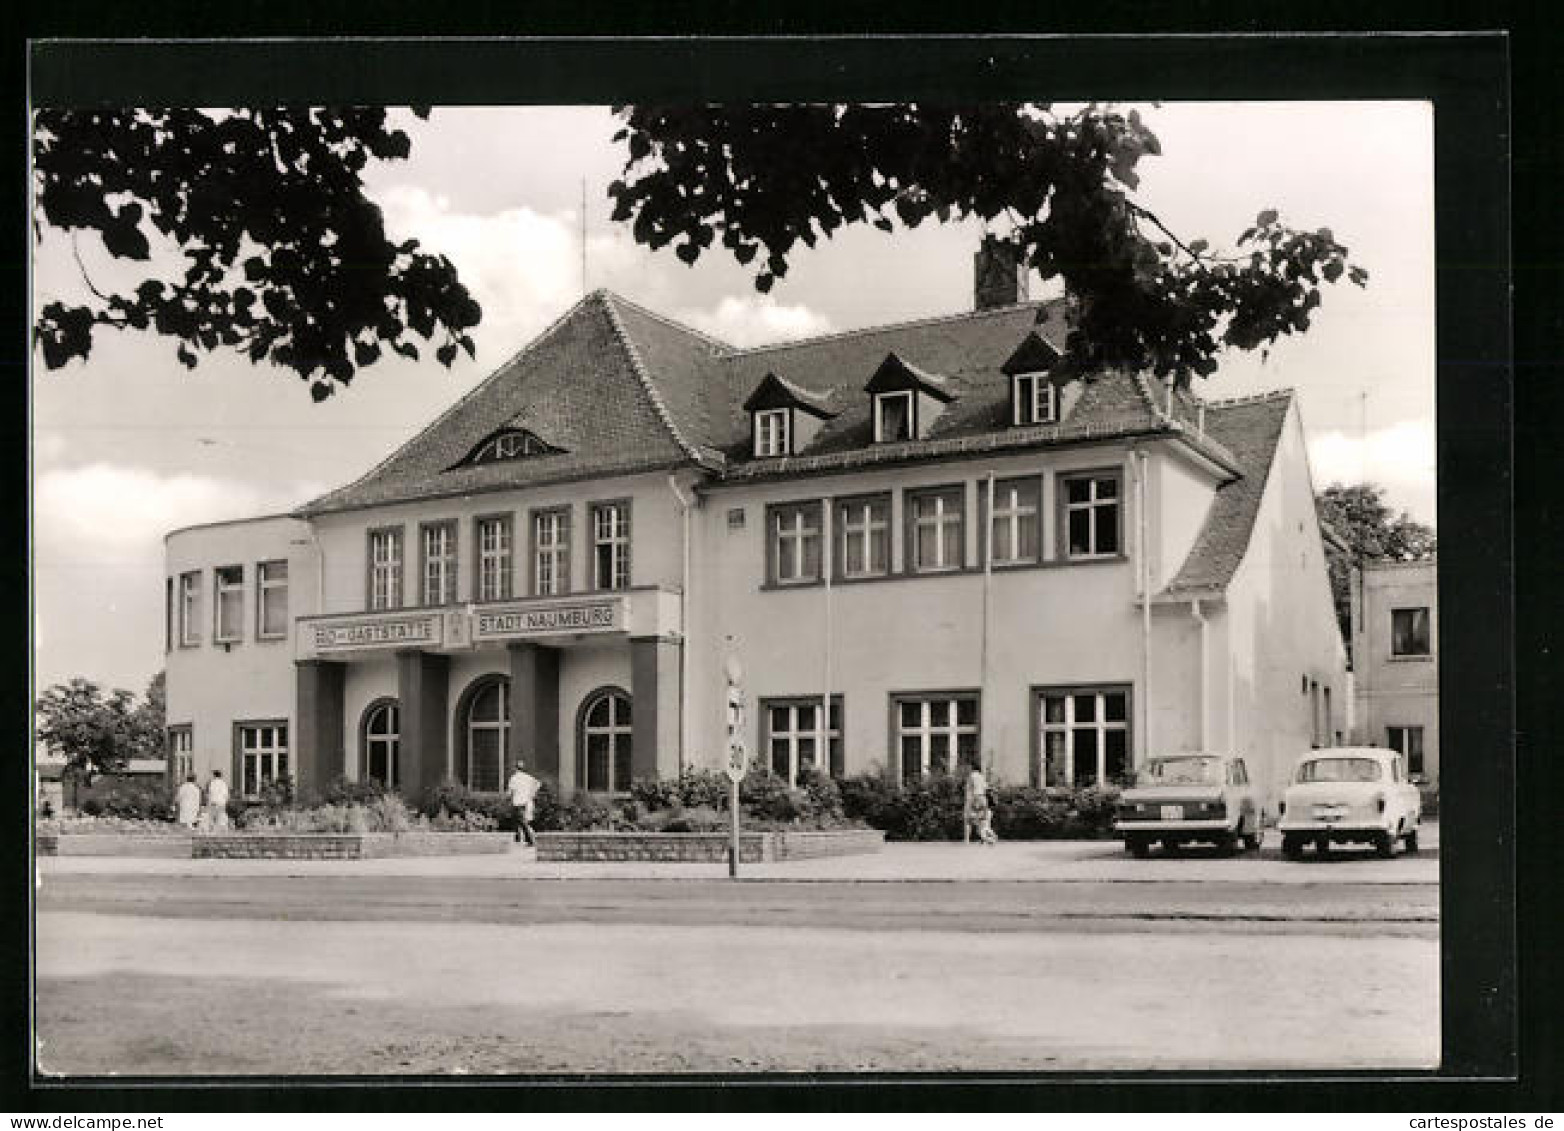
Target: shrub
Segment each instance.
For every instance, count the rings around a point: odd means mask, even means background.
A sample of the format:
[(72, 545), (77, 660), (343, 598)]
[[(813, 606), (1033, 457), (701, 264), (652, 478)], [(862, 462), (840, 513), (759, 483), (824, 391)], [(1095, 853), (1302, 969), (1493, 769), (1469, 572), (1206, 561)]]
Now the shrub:
[(629, 797), (646, 811), (667, 810), (683, 804), (677, 781), (647, 780), (632, 781)]
[(723, 770), (709, 768), (685, 767), (675, 783), (679, 802), (687, 809), (696, 808), (727, 809), (730, 800), (731, 783)]
[(558, 830), (562, 827), (560, 823), (561, 802), (558, 795), (550, 784), (543, 782), (534, 800), (534, 818), (531, 824), (535, 830), (544, 831)]
[(814, 767), (805, 767), (800, 776), (800, 784), (808, 798), (811, 815), (817, 819), (839, 819), (844, 816), (843, 797), (840, 786), (829, 774)]
[(343, 777), (338, 777), (328, 784), (324, 790), (322, 799), (324, 803), (338, 805), (348, 805), (352, 804), (369, 805), (388, 794), (387, 788), (380, 782), (373, 779), (353, 781)]
[(437, 831), (452, 832), (482, 832), (497, 831), (497, 822), (487, 814), (476, 810), (469, 810), (455, 814), (443, 811), (428, 820), (428, 827)]
[(740, 784), (740, 804), (744, 816), (765, 820), (791, 821), (801, 816), (807, 803), (801, 790), (792, 790), (782, 778), (756, 763)]
[(1070, 791), (1018, 785), (999, 785), (991, 788), (989, 794), (993, 815), (993, 827), (1001, 839), (1028, 840), (1053, 838), (1061, 836), (1072, 807)]
[(862, 820), (876, 828), (885, 828), (885, 813), (897, 791), (896, 783), (881, 772), (876, 772), (844, 778), (839, 784), (842, 812), (846, 818)]
[(455, 780), (447, 779), (424, 791), (417, 810), (428, 817), (433, 818), (441, 815), (458, 816), (469, 814), (481, 814), (493, 822), (493, 827), (513, 832), (517, 827), (508, 795), (501, 793), (475, 792)]

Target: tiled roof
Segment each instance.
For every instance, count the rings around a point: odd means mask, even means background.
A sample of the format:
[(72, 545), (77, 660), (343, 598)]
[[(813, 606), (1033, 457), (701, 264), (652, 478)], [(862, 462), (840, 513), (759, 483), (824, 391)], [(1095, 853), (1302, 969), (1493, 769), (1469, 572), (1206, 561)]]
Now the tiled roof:
[(1205, 404), (1205, 431), (1231, 453), (1244, 474), (1218, 488), (1204, 525), (1186, 559), (1160, 596), (1171, 597), (1200, 591), (1221, 590), (1228, 584), (1247, 550), (1287, 415), (1293, 400), (1292, 390), (1281, 390), (1263, 395)]

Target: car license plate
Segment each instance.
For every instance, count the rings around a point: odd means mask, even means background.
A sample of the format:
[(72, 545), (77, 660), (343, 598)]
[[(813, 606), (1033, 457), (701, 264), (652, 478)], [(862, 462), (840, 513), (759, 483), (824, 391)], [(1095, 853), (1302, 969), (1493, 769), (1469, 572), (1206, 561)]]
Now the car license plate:
[(1316, 819), (1328, 821), (1340, 819), (1346, 815), (1346, 807), (1339, 805), (1315, 805), (1314, 812)]
[(1184, 814), (1182, 805), (1162, 805), (1160, 809), (1161, 820), (1172, 821), (1182, 820)]

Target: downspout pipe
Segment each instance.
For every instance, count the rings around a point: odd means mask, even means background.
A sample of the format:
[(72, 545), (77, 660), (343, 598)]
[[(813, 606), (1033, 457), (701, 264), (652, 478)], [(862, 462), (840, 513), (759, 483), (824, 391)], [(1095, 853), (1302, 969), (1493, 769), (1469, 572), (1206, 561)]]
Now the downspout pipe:
[(679, 655), (680, 681), (680, 746), (677, 763), (681, 776), (685, 768), (687, 753), (690, 747), (691, 712), (689, 708), (690, 687), (688, 676), (690, 643), (688, 627), (689, 621), (691, 566), (691, 534), (692, 510), (698, 503), (698, 496), (685, 494), (679, 484), (676, 471), (668, 474), (668, 485), (681, 510), (681, 563), (680, 624), (681, 646)]
[(1149, 754), (1152, 749), (1151, 718), (1151, 632), (1152, 622), (1151, 565), (1148, 508), (1149, 504), (1148, 473), (1149, 459), (1144, 451), (1137, 448), (1130, 453), (1135, 469), (1138, 521), (1137, 553), (1139, 564), (1142, 617), (1141, 666), (1142, 739), (1140, 744), (1143, 754)]

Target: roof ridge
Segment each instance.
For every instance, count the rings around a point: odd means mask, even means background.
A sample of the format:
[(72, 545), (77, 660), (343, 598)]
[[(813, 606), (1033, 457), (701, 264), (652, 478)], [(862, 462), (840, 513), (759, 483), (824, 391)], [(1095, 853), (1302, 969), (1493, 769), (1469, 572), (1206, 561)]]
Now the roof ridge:
[(1287, 386), (1260, 393), (1203, 401), (1208, 408), (1217, 407), (1227, 407), (1292, 398), (1296, 395), (1295, 387)]
[(615, 306), (616, 297), (603, 288), (593, 293), (607, 313), (615, 334), (627, 354), (633, 371), (650, 401), (655, 412), (677, 444), (693, 459), (700, 460), (700, 456), (695, 446), (684, 437), (675, 423), (672, 415), (649, 373), (631, 335), (627, 331)]
[(655, 311), (606, 288), (599, 288), (595, 292), (614, 302), (622, 304), (653, 320), (672, 328), (691, 335), (714, 347), (724, 354), (734, 353), (738, 348), (703, 331)]
[(593, 295), (589, 294), (576, 301), (535, 337), (450, 405), (435, 419), (420, 429), (359, 477), (299, 506), (289, 513), (291, 517), (307, 516), (320, 501), (354, 488), (375, 476), (422, 437), (438, 426), (561, 328), (579, 309), (583, 308)]
[(1032, 301), (953, 314), (931, 316), (799, 338), (765, 345), (748, 347), (730, 347), (733, 357), (746, 357), (767, 352), (873, 334), (994, 316), (1027, 308), (1050, 308), (1063, 302), (1062, 298)]

